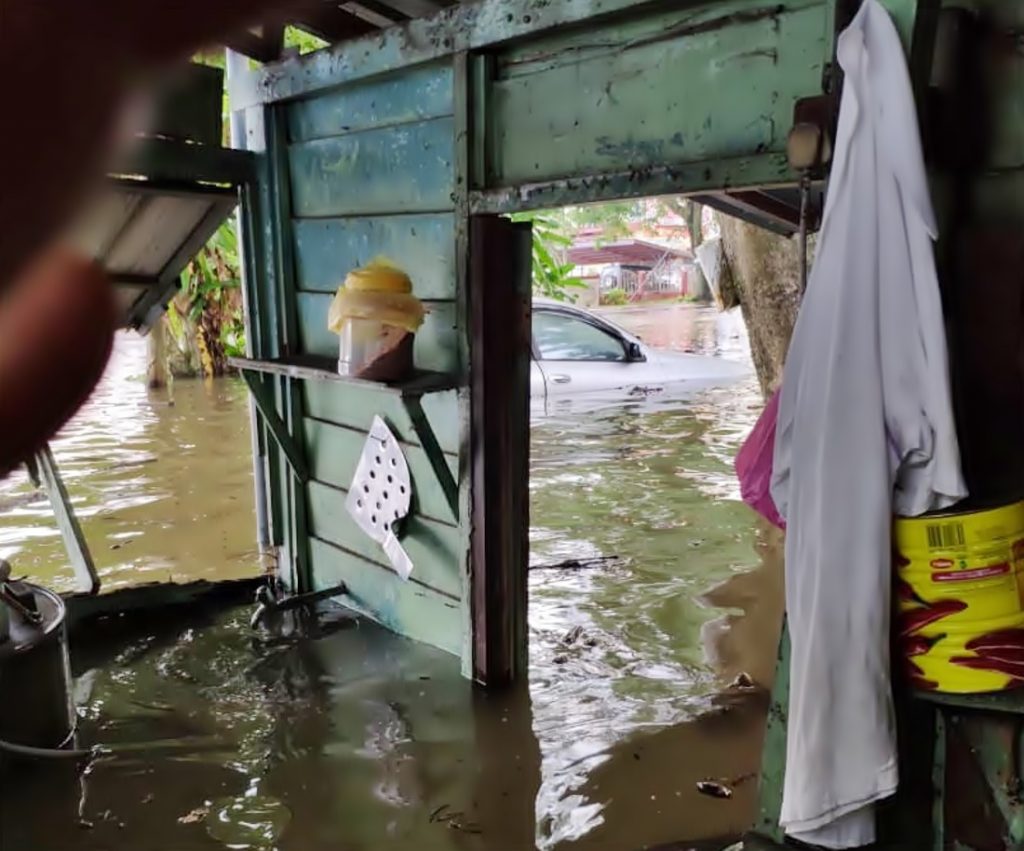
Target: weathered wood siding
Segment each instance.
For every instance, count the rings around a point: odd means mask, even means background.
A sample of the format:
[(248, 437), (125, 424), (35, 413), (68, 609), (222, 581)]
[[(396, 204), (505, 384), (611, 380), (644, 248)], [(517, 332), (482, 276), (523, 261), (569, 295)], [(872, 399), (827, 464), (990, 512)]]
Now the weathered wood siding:
[[(463, 369), (457, 335), (454, 120), (452, 64), (450, 60), (398, 72), (268, 107), (263, 119), (273, 128), (265, 134), (268, 194), (264, 240), (253, 248), (267, 253), (253, 297), (260, 296), (274, 318), (262, 317), (256, 358), (301, 353), (337, 358), (338, 337), (327, 329), (327, 308), (348, 271), (382, 255), (408, 271), (430, 314), (416, 338), (414, 355), (417, 367), (459, 375)], [(351, 592), (344, 601), (394, 630), (461, 655), (464, 644), (466, 546), (462, 530), (402, 399), (393, 394), (336, 382), (274, 378), (277, 403), (306, 462), (311, 480), (302, 485), (274, 452), (270, 461), (277, 539), (288, 561), (305, 558), (291, 584), (296, 590), (318, 590), (345, 582)], [(415, 566), (411, 578), (404, 582), (392, 569), (382, 549), (358, 528), (344, 508), (347, 491), (374, 416), (382, 416), (402, 443), (413, 480), (412, 510), (402, 541)], [(462, 439), (458, 392), (448, 391), (423, 398), (423, 409), (454, 479), (459, 482)]]
[(534, 40), (497, 55), (487, 101), (489, 122), (487, 184), (498, 186), (697, 162), (783, 151), (792, 119), (794, 100), (819, 88), (823, 67), (830, 51), (824, 3), (756, 4), (738, 1), (675, 10)]
[[(338, 338), (326, 328), (327, 308), (346, 272), (383, 255), (413, 276), (415, 294), (426, 302), (430, 314), (416, 337), (414, 356), (418, 368), (455, 373), (460, 370), (455, 311), (454, 138), (451, 63), (441, 63), (362, 82), (287, 105), (288, 165), (292, 204), (291, 231), (300, 352), (337, 357)], [(464, 560), (458, 524), (400, 398), (345, 385), (305, 382), (302, 395), (303, 429), (312, 480), (307, 488), (312, 586), (319, 589), (344, 581), (352, 592), (347, 602), (395, 630), (456, 653), (461, 653)], [(359, 529), (344, 510), (344, 498), (374, 414), (382, 415), (402, 442), (413, 481), (413, 510), (402, 541), (415, 565), (410, 581), (402, 581), (393, 571), (382, 549)], [(455, 392), (428, 397), (423, 405), (454, 477), (459, 478), (459, 424)]]

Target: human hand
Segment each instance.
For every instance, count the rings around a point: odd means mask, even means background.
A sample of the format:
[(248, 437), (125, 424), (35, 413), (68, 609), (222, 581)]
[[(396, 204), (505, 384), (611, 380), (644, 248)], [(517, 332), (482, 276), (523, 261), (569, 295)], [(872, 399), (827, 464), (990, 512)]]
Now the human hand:
[(129, 87), (140, 77), (259, 20), (269, 10), (290, 4), (283, 0), (0, 0), (0, 79), (5, 80), (5, 120), (0, 145), (0, 161), (5, 164), (4, 190), (0, 190), (0, 477), (45, 443), (87, 398), (107, 363), (116, 322), (112, 293), (100, 268), (53, 243), (92, 182), (102, 177), (103, 157), (112, 144), (115, 119)]

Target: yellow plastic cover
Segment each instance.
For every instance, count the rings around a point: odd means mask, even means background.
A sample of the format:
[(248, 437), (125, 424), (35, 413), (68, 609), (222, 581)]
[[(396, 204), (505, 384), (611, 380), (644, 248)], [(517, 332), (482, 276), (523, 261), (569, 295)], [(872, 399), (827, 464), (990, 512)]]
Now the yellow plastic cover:
[(344, 323), (351, 319), (373, 320), (402, 328), (414, 333), (422, 324), (425, 313), (422, 303), (412, 293), (412, 284), (408, 275), (385, 258), (377, 258), (366, 266), (352, 271), (346, 277), (344, 284), (338, 291), (329, 309), (328, 327), (332, 332), (340, 334)]

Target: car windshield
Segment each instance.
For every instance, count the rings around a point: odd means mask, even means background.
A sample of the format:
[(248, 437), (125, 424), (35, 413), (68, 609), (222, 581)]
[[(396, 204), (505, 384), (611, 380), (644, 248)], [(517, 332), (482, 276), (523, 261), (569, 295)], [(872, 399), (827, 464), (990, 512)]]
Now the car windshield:
[(620, 339), (583, 319), (559, 312), (536, 311), (532, 323), (534, 340), (541, 358), (549, 360), (625, 361), (625, 349)]

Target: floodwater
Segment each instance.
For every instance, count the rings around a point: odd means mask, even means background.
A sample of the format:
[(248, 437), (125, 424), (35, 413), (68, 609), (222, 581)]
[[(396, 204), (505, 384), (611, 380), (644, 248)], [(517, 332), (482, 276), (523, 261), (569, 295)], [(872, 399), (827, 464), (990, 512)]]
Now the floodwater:
[[(101, 637), (73, 648), (82, 741), (109, 747), (81, 779), (67, 767), (25, 770), (0, 793), (0, 851), (135, 848), (145, 851), (399, 849), (495, 851), (687, 848), (737, 835), (753, 821), (766, 702), (764, 691), (728, 687), (741, 671), (763, 687), (770, 685), (781, 609), (780, 539), (740, 503), (730, 461), (761, 407), (754, 380), (684, 400), (647, 400), (574, 417), (570, 411), (532, 426), (530, 680), (528, 688), (489, 696), (462, 680), (452, 657), (334, 612), (300, 625), (286, 618), (259, 639), (247, 628), (249, 610), (192, 608), (187, 617), (120, 624), (116, 642)], [(137, 343), (127, 342), (110, 370), (124, 386), (105, 387), (87, 415), (53, 446), (92, 541), (106, 580), (239, 575), (257, 571), (244, 394), (236, 381), (176, 383), (173, 408), (128, 378), (145, 368)], [(689, 305), (616, 311), (612, 319), (661, 345), (736, 358), (747, 357), (740, 322)], [(59, 543), (45, 532), (45, 507), (29, 501), (27, 483), (0, 483), (0, 553), (13, 554), (22, 571), (58, 579)], [(734, 789), (729, 799), (702, 796), (695, 785), (702, 779), (720, 780)], [(198, 519), (216, 518), (205, 537)], [(213, 480), (226, 485), (211, 498)]]
[[(133, 333), (120, 333), (106, 374), (90, 401), (51, 445), (105, 590), (146, 582), (239, 578), (258, 571), (246, 388), (240, 380), (176, 381), (170, 390), (149, 391), (146, 384), (146, 340)], [(60, 591), (74, 590), (74, 579), (46, 496), (35, 489), (22, 471), (0, 482), (0, 557), (10, 560), (16, 573)]]

